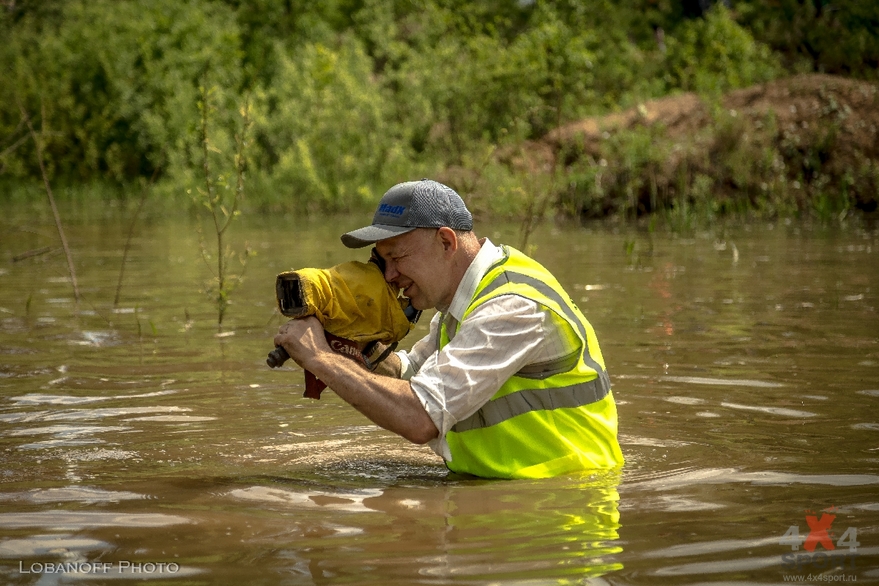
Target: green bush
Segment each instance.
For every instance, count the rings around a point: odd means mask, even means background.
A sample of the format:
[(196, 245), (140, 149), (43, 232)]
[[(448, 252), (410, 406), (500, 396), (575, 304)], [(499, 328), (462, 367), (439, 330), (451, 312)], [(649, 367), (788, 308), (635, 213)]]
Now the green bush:
[(657, 87), (644, 72), (648, 59), (644, 50), (629, 38), (629, 31), (620, 23), (604, 27), (614, 12), (626, 14), (629, 10), (598, 0), (561, 6), (556, 3), (538, 2), (527, 11), (503, 18), (475, 20), (471, 13), (435, 7), (424, 16), (425, 24), (416, 38), (407, 38), (410, 52), (398, 51), (398, 69), (390, 74), (401, 101), (410, 99), (408, 93), (415, 92), (418, 102), (429, 105), (415, 110), (419, 116), (430, 115), (433, 125), (424, 129), (427, 145), (433, 141), (434, 153), (451, 155), (450, 163), (459, 164), (467, 152), (485, 141), (500, 143), (538, 138), (554, 127), (589, 114), (604, 112), (632, 100), (631, 96), (655, 93)]
[(559, 194), (561, 204), (568, 212), (583, 217), (601, 217), (611, 214), (634, 217), (657, 210), (666, 205), (673, 194), (670, 186), (675, 178), (666, 176), (664, 166), (672, 149), (664, 139), (662, 127), (654, 126), (618, 132), (611, 135), (604, 141), (597, 157), (585, 156), (581, 153), (571, 152), (563, 153), (563, 157), (573, 161), (569, 168), (569, 180)]
[(346, 36), (335, 48), (320, 44), (307, 44), (281, 56), (279, 72), (273, 84), (259, 92), (255, 104), (255, 129), (260, 147), (257, 160), (262, 188), (273, 191), (269, 207), (300, 209), (306, 206), (313, 209), (336, 210), (371, 202), (396, 180), (408, 157), (397, 126), (393, 120), (388, 92), (372, 77), (373, 63), (356, 39)]
[(879, 79), (879, 4), (874, 0), (816, 0), (809, 2), (798, 0), (777, 0), (770, 2), (759, 0), (741, 0), (735, 4), (741, 21), (756, 38), (767, 44), (782, 55), (788, 70), (824, 72), (870, 79)]
[(718, 95), (726, 91), (770, 80), (777, 76), (780, 71), (778, 60), (765, 44), (756, 41), (750, 33), (735, 22), (724, 5), (718, 4), (709, 11), (705, 17), (686, 21), (668, 36), (665, 63), (665, 77), (670, 88), (678, 88), (703, 94)]
[[(146, 0), (131, 1), (97, 0), (88, 2), (65, 2), (59, 20), (44, 21), (27, 15), (11, 29), (1, 57), (9, 66), (4, 75), (9, 83), (0, 84), (0, 135), (13, 140), (21, 135), (17, 99), (29, 111), (41, 133), (49, 168), (57, 175), (81, 181), (109, 177), (119, 180), (152, 173), (154, 167), (187, 158), (189, 135), (196, 119), (197, 87), (206, 68), (216, 82), (227, 87), (237, 87), (239, 78), (237, 29), (231, 11), (219, 4), (204, 1)], [(36, 161), (32, 147), (24, 146), (6, 153), (2, 161), (8, 174), (36, 175)]]

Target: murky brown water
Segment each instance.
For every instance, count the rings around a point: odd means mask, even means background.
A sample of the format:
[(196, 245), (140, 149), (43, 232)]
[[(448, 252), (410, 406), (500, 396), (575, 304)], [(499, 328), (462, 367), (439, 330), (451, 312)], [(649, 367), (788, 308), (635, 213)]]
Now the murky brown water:
[[(361, 224), (363, 217), (349, 217), (298, 223), (291, 218), (254, 218), (232, 226), (233, 239), (255, 248), (244, 283), (232, 296), (224, 337), (217, 337), (215, 312), (199, 287), (209, 274), (188, 218), (145, 221), (137, 226), (119, 307), (113, 305), (127, 223), (125, 214), (77, 222), (69, 209), (66, 220), (83, 296), (77, 316), (62, 254), (47, 254), (12, 263), (12, 256), (58, 242), (51, 221), (7, 208), (0, 224), (0, 579), (11, 584), (113, 583), (123, 578), (173, 584), (721, 584), (782, 583), (794, 576), (879, 583), (879, 236), (876, 231), (758, 224), (683, 237), (625, 229), (542, 226), (533, 237), (536, 257), (552, 269), (580, 304), (598, 332), (620, 406), (621, 442), (628, 462), (621, 473), (534, 481), (491, 481), (451, 478), (433, 453), (376, 428), (328, 392), (320, 402), (301, 398), (303, 381), (300, 369), (269, 370), (263, 362), (280, 319), (274, 312), (273, 276), (288, 267), (326, 266), (358, 257), (338, 244), (338, 233)], [(500, 226), (479, 233), (516, 245), (516, 228)], [(791, 540), (790, 527), (814, 542)]]

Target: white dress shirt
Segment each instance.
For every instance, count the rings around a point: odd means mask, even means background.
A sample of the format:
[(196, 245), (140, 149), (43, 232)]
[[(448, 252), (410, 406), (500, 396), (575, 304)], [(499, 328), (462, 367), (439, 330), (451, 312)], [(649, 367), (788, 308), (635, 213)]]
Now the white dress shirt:
[[(448, 462), (452, 459), (445, 435), (457, 422), (470, 416), (489, 400), (511, 376), (530, 363), (548, 361), (569, 355), (572, 350), (558, 327), (571, 329), (565, 320), (531, 300), (517, 295), (503, 295), (486, 301), (463, 319), (479, 283), (491, 266), (503, 257), (503, 250), (486, 239), (474, 260), (468, 268), (446, 312), (438, 312), (431, 321), (429, 334), (414, 344), (410, 352), (398, 351), (402, 364), (402, 377), (409, 380), (412, 388), (439, 431), (439, 437), (429, 443), (430, 447)], [(437, 345), (440, 323), (444, 320), (451, 341), (438, 352)]]

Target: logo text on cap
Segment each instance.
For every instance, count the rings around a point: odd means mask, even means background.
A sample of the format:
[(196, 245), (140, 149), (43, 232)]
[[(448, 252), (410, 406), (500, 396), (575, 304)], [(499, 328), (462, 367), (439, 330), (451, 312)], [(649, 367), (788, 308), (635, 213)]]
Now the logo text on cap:
[(381, 204), (378, 211), (380, 215), (389, 216), (400, 217), (404, 212), (407, 206), (399, 206), (401, 205), (394, 206), (387, 204)]

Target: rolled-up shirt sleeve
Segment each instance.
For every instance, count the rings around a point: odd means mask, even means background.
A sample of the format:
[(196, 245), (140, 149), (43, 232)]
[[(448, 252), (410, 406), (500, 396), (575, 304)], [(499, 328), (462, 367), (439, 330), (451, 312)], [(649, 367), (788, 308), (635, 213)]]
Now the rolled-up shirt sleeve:
[(470, 416), (489, 400), (512, 375), (531, 362), (564, 355), (565, 351), (556, 341), (546, 340), (547, 317), (546, 310), (533, 301), (516, 295), (506, 295), (488, 301), (473, 310), (462, 323), (453, 339), (440, 351), (436, 352), (436, 338), (439, 328), (439, 319), (431, 324), (432, 334), (424, 340), (432, 339), (433, 347), (413, 347), (412, 358), (423, 360), (409, 380), (411, 386), (439, 431), (439, 437), (429, 443), (432, 449), (446, 460), (452, 460), (445, 435), (457, 422)]

